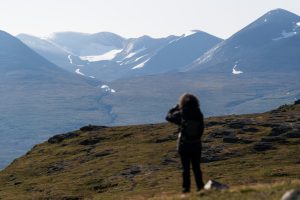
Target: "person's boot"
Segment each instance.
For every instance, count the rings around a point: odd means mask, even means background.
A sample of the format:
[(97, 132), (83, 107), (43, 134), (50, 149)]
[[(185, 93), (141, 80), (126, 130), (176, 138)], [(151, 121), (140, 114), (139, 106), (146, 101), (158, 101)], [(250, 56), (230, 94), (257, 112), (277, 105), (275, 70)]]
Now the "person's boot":
[(204, 189), (204, 185), (201, 185), (199, 188), (198, 186), (196, 191), (199, 192), (203, 190)]
[(182, 193), (189, 193), (190, 191), (190, 189), (188, 188), (183, 188), (182, 191)]

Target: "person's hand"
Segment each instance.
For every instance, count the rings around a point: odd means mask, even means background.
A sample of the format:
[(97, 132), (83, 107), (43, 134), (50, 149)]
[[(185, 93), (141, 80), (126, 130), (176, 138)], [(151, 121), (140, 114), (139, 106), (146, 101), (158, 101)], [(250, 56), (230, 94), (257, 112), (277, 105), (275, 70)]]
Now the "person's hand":
[(173, 107), (171, 110), (171, 112), (179, 111), (179, 104), (177, 104), (174, 106)]

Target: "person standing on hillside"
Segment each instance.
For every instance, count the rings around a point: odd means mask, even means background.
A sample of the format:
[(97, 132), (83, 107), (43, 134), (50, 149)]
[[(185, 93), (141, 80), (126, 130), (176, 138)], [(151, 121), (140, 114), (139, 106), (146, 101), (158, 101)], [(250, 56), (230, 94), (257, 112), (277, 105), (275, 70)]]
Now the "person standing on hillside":
[(177, 149), (181, 158), (183, 183), (182, 184), (182, 192), (185, 193), (190, 192), (191, 181), (190, 180), (190, 165), (191, 163), (194, 175), (197, 188), (197, 192), (204, 188), (204, 184), (202, 178), (202, 173), (200, 168), (201, 152), (202, 147), (201, 143), (201, 139), (204, 129), (204, 124), (203, 115), (200, 109), (199, 104), (197, 97), (191, 94), (186, 93), (181, 96), (177, 105), (170, 109), (166, 117), (166, 120), (179, 126), (179, 132), (178, 136)]

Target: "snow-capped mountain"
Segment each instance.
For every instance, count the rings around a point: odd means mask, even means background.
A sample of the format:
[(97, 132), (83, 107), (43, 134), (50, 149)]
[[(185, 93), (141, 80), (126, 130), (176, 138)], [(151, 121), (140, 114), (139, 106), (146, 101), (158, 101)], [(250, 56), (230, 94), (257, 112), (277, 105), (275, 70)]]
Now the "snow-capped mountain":
[(116, 61), (121, 63), (121, 65), (129, 66), (129, 68), (134, 69), (142, 68), (143, 67), (141, 64), (153, 57), (158, 51), (169, 43), (178, 38), (175, 36), (170, 36), (166, 38), (161, 38), (155, 39), (148, 36), (143, 36), (141, 37), (128, 39), (126, 44), (123, 50), (118, 56), (116, 59)]
[(109, 60), (113, 58), (115, 54), (121, 51), (124, 45), (125, 39), (115, 34), (107, 32), (102, 32), (94, 34), (90, 34), (73, 32), (57, 32), (59, 33), (54, 33), (46, 37), (39, 38), (37, 37), (25, 34), (21, 34), (17, 36), (20, 40), (30, 47), (38, 53), (50, 61), (66, 70), (73, 72), (78, 72), (80, 68), (91, 62), (103, 60)]
[(207, 33), (200, 31), (195, 30), (186, 33), (181, 36), (175, 40), (171, 41), (165, 46), (161, 49), (146, 63), (144, 67), (141, 71), (147, 74), (155, 74), (159, 73), (175, 71), (179, 71), (180, 69), (194, 61), (197, 58), (202, 55), (208, 50), (223, 40)]
[(1, 148), (0, 157), (0, 168), (7, 164), (11, 160), (27, 151), (32, 145), (45, 139), (56, 132), (67, 131), (78, 128), (83, 125), (90, 123), (110, 123), (112, 119), (110, 113), (110, 107), (100, 103), (100, 99), (107, 94), (101, 86), (95, 87), (90, 84), (90, 80), (76, 74), (68, 72), (55, 65), (44, 58), (25, 45), (18, 39), (5, 32), (0, 31), (0, 117), (1, 121), (0, 126), (0, 144)]
[[(165, 73), (171, 71), (177, 71), (182, 67), (190, 63), (213, 46), (222, 40), (206, 33), (198, 31), (191, 31), (181, 36), (171, 36), (164, 38), (152, 38), (148, 36), (144, 36), (137, 38), (133, 38), (125, 39), (112, 33), (107, 33), (87, 34), (70, 32), (60, 33), (56, 33), (46, 38), (40, 39), (39, 45), (35, 45), (38, 39), (33, 37), (31, 42), (29, 35), (26, 39), (22, 34), (18, 36), (23, 42), (54, 63), (68, 70), (76, 73), (80, 75), (92, 78), (96, 78), (100, 80), (109, 81), (117, 79), (144, 75)], [(59, 48), (58, 55), (52, 56), (53, 47), (48, 45), (49, 43)]]
[(81, 68), (83, 73), (85, 74), (94, 76), (100, 80), (113, 80), (121, 78), (132, 77), (138, 75), (139, 70), (156, 54), (165, 46), (178, 37), (174, 36), (170, 36), (166, 38), (161, 38), (157, 39), (147, 36), (143, 36), (138, 38), (133, 38), (127, 39), (123, 49), (119, 52), (111, 59), (102, 60), (97, 62), (89, 62), (86, 66)]
[[(115, 34), (106, 32), (102, 32), (94, 34), (90, 34), (70, 32), (53, 33), (49, 37), (39, 38), (23, 34), (18, 35), (18, 38), (34, 50), (49, 60), (65, 69), (78, 74), (92, 78), (96, 78), (102, 80), (111, 80), (135, 75), (134, 69), (142, 68), (144, 64), (162, 48), (174, 40), (179, 38), (176, 36), (171, 36), (164, 38), (155, 39), (148, 36), (144, 36), (137, 38), (133, 38), (125, 39)], [(53, 49), (56, 53), (57, 54), (53, 55)], [(54, 47), (58, 49), (54, 50)]]
[(221, 43), (220, 43), (200, 57), (193, 63), (185, 68), (186, 71), (193, 70), (220, 72), (230, 73), (237, 75), (250, 72), (283, 71), (295, 70), (299, 71), (300, 61), (300, 16), (297, 15), (282, 9), (277, 9), (269, 12), (264, 15), (238, 32), (228, 39)]

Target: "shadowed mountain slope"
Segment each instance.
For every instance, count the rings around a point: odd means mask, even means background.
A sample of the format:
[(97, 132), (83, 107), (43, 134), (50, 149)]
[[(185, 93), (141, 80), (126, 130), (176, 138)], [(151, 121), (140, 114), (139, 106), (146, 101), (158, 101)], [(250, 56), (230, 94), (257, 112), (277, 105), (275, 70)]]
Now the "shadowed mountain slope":
[(19, 40), (5, 32), (0, 31), (0, 72), (0, 117), (1, 121), (0, 128), (0, 144), (1, 148), (0, 157), (0, 169), (8, 164), (13, 158), (22, 154), (34, 144), (43, 140), (55, 133), (80, 127), (84, 124), (88, 123), (111, 122), (110, 110), (100, 102), (101, 97), (107, 94), (100, 89), (91, 85), (98, 84), (78, 75), (70, 73), (53, 64), (45, 59), (25, 45)]

